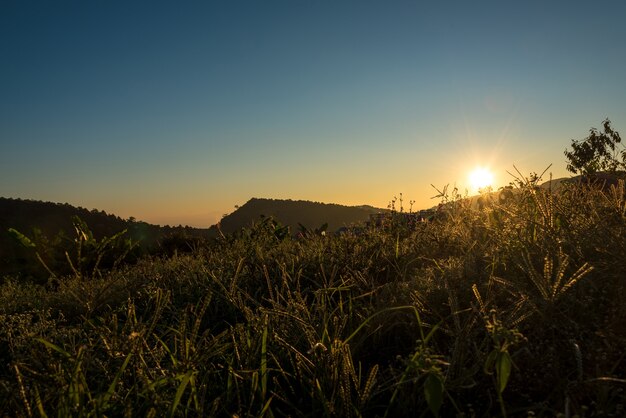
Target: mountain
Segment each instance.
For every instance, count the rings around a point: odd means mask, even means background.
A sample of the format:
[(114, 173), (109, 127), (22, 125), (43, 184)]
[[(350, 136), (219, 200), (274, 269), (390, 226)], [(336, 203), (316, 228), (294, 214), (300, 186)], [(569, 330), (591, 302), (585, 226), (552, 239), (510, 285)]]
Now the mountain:
[(4, 232), (9, 228), (14, 228), (28, 235), (35, 228), (39, 230), (45, 235), (51, 237), (62, 231), (70, 237), (74, 235), (73, 217), (77, 216), (85, 221), (95, 238), (99, 239), (109, 236), (126, 229), (133, 239), (143, 241), (147, 244), (153, 244), (165, 234), (177, 231), (193, 232), (199, 235), (207, 234), (208, 229), (203, 229), (179, 226), (175, 227), (154, 225), (131, 218), (126, 220), (114, 215), (95, 209), (90, 210), (80, 207), (76, 207), (66, 203), (65, 204), (23, 199), (15, 199), (0, 197), (0, 231)]
[[(0, 280), (5, 276), (44, 278), (47, 274), (34, 258), (34, 249), (21, 246), (10, 233), (8, 229), (14, 229), (22, 233), (38, 245), (39, 251), (54, 248), (59, 265), (67, 264), (63, 255), (65, 250), (72, 251), (73, 240), (76, 236), (73, 219), (76, 215), (86, 224), (96, 240), (111, 236), (123, 230), (127, 230), (126, 237), (139, 244), (137, 251), (142, 254), (168, 254), (177, 251), (185, 251), (201, 240), (217, 236), (217, 226), (206, 229), (201, 229), (181, 226), (175, 227), (154, 225), (132, 219), (126, 220), (103, 211), (85, 209), (66, 204), (0, 197)], [(369, 215), (386, 211), (369, 206), (347, 206), (304, 201), (265, 199), (254, 198), (221, 220), (220, 228), (223, 233), (232, 233), (259, 221), (262, 216), (272, 217), (284, 225), (290, 226), (292, 234), (299, 231), (299, 223), (310, 229), (315, 229), (327, 223), (329, 232), (334, 232), (343, 227), (369, 220)]]
[(622, 171), (618, 171), (614, 172), (599, 172), (583, 175), (579, 175), (568, 178), (560, 178), (551, 180), (544, 183), (539, 187), (544, 188), (548, 188), (554, 191), (559, 191), (565, 184), (588, 183), (593, 184), (607, 190), (612, 186), (617, 186), (619, 180), (624, 180), (626, 177), (626, 172)]
[(32, 268), (32, 252), (20, 245), (11, 235), (8, 230), (12, 228), (20, 232), (35, 242), (44, 246), (71, 247), (76, 234), (73, 219), (76, 215), (86, 224), (97, 241), (110, 236), (127, 229), (126, 237), (138, 244), (136, 253), (167, 253), (176, 250), (188, 248), (189, 242), (197, 239), (210, 237), (211, 233), (209, 229), (200, 229), (180, 226), (176, 227), (154, 225), (132, 219), (125, 220), (119, 217), (96, 209), (90, 210), (72, 205), (32, 200), (16, 199), (0, 197), (0, 281), (3, 276), (25, 274), (31, 277), (39, 272), (25, 270)]
[(292, 233), (298, 232), (300, 223), (308, 229), (315, 229), (327, 223), (329, 232), (334, 232), (346, 226), (367, 221), (371, 214), (383, 212), (387, 210), (366, 206), (348, 206), (299, 200), (285, 200), (258, 198), (253, 198), (222, 219), (219, 224), (222, 233), (231, 233), (258, 222), (261, 216), (272, 217), (282, 224), (290, 227)]

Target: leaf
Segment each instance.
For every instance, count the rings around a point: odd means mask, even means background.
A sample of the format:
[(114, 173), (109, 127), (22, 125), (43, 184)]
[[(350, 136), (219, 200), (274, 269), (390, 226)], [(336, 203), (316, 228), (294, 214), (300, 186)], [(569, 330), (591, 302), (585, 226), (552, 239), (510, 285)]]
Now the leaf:
[(73, 224), (77, 234), (77, 238), (82, 240), (86, 242), (94, 242), (94, 237), (86, 222), (79, 217), (75, 215), (72, 218)]
[(182, 396), (185, 391), (186, 387), (190, 380), (194, 372), (190, 370), (184, 375), (180, 375), (176, 378), (181, 380), (181, 381), (177, 390), (173, 401), (171, 407), (169, 416), (171, 417), (175, 415), (174, 414), (181, 400)]
[(497, 388), (500, 395), (504, 390), (508, 382), (510, 376), (512, 363), (510, 355), (507, 351), (503, 351), (498, 354), (495, 365), (496, 369), (497, 379)]
[(12, 237), (13, 237), (22, 245), (27, 248), (35, 248), (36, 246), (30, 239), (20, 232), (13, 228), (9, 228), (8, 231)]
[(108, 406), (108, 403), (112, 397), (115, 392), (116, 387), (118, 382), (124, 371), (128, 365), (133, 354), (132, 352), (128, 354), (121, 367), (117, 372), (113, 380), (109, 386), (107, 391), (104, 394), (101, 399), (103, 406)]
[(36, 337), (33, 339), (43, 344), (47, 347), (61, 354), (65, 357), (67, 358), (71, 358), (72, 356), (68, 352), (64, 350), (60, 347), (42, 338)]
[(443, 383), (440, 376), (431, 372), (426, 379), (426, 382), (424, 382), (424, 395), (426, 398), (426, 403), (428, 403), (428, 407), (433, 414), (433, 415), (438, 416), (439, 412), (443, 403)]
[(430, 409), (434, 416), (438, 416), (439, 411), (442, 405), (443, 401), (444, 386), (440, 376), (431, 372), (426, 379), (424, 386), (424, 390), (425, 398)]
[(34, 390), (35, 394), (35, 400), (38, 411), (41, 417), (45, 418), (49, 418), (45, 412), (41, 399), (38, 388), (35, 384)]
[(269, 417), (273, 416), (273, 415), (269, 409), (271, 403), (273, 399), (273, 396), (270, 396), (270, 397), (263, 407), (259, 415), (261, 417), (265, 417), (267, 412), (267, 416), (271, 416)]
[(267, 391), (267, 380), (268, 376), (267, 369), (267, 348), (268, 326), (268, 317), (266, 314), (262, 337), (261, 354), (261, 369), (260, 367), (261, 375), (261, 396), (264, 401)]
[(494, 365), (496, 360), (496, 358), (499, 352), (497, 349), (494, 349), (488, 356), (485, 362), (483, 369), (485, 374), (491, 375), (493, 372)]

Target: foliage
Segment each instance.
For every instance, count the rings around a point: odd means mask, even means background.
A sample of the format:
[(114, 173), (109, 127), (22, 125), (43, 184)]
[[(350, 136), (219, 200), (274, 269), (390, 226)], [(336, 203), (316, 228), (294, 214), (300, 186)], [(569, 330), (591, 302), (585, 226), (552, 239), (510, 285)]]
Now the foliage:
[[(565, 184), (558, 192), (539, 187), (540, 175), (518, 176), (502, 197), (485, 195), (480, 207), (454, 192), (441, 191), (442, 204), (431, 220), (407, 224), (399, 211), (390, 211), (388, 223), (347, 230), (340, 234), (322, 234), (323, 228), (292, 237), (288, 228), (269, 217), (236, 234), (225, 235), (213, 242), (116, 266), (92, 275), (93, 264), (72, 262), (79, 274), (60, 275), (54, 287), (10, 279), (0, 286), (0, 410), (3, 416), (303, 416), (569, 416), (622, 416), (625, 403), (626, 290), (623, 261), (626, 257), (626, 197), (623, 180), (608, 188), (586, 183)], [(94, 249), (85, 225), (78, 224), (74, 246)], [(44, 255), (44, 245), (32, 240), (36, 247)]]
[[(52, 241), (48, 240), (39, 233), (35, 233), (34, 241), (12, 227), (8, 231), (22, 246), (33, 251), (36, 259), (42, 265), (52, 278), (65, 275), (72, 274), (80, 280), (102, 275), (101, 268), (115, 268), (129, 255), (136, 245), (132, 240), (124, 237), (127, 231), (123, 230), (100, 240), (95, 239), (93, 234), (85, 222), (76, 215), (73, 219), (75, 235), (73, 239), (66, 238), (64, 234), (60, 234)], [(71, 255), (69, 246), (74, 247)]]
[[(134, 245), (132, 250), (125, 259), (126, 262), (134, 260), (141, 256), (149, 255), (171, 254), (175, 251), (188, 251), (190, 242), (201, 245), (215, 235), (213, 230), (178, 226), (174, 227), (153, 225), (130, 218), (126, 220), (107, 214), (103, 211), (91, 210), (64, 204), (18, 199), (11, 199), (0, 197), (0, 273), (0, 283), (5, 276), (18, 277), (22, 280), (32, 280), (42, 283), (46, 282), (50, 273), (36, 257), (35, 252), (22, 244), (14, 232), (10, 234), (9, 230), (18, 231), (38, 247), (37, 251), (45, 262), (57, 274), (67, 274), (71, 272), (65, 252), (75, 256), (76, 246), (73, 240), (76, 234), (75, 219), (77, 217), (86, 224), (94, 239), (99, 241), (125, 230), (124, 239), (131, 239)], [(103, 266), (115, 260), (103, 260), (100, 265)], [(113, 255), (110, 248), (106, 253)]]
[(575, 174), (580, 174), (587, 175), (602, 171), (608, 171), (613, 172), (626, 169), (626, 149), (620, 150), (621, 138), (618, 132), (611, 127), (611, 123), (609, 119), (605, 119), (602, 123), (603, 127), (603, 132), (595, 128), (590, 129), (590, 134), (583, 140), (572, 140), (571, 151), (565, 149), (565, 155), (567, 158), (567, 170)]

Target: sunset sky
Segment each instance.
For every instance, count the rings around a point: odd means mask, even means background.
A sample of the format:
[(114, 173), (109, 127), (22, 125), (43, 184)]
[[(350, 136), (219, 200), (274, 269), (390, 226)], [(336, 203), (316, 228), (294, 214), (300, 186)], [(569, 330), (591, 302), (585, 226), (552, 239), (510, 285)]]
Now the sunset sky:
[(573, 139), (581, 139), (608, 116), (616, 130), (626, 133), (626, 1), (464, 1), (232, 0), (187, 2), (159, 1), (54, 1), (0, 0), (0, 196), (67, 203), (159, 224), (209, 226), (253, 197), (300, 199), (350, 205), (367, 204), (384, 208), (400, 192), (419, 209), (436, 205), (432, 186), (457, 185), (463, 190), (474, 166), (490, 167), (497, 187), (508, 184), (514, 163), (523, 173), (542, 172), (550, 164), (554, 178), (566, 176), (564, 151)]

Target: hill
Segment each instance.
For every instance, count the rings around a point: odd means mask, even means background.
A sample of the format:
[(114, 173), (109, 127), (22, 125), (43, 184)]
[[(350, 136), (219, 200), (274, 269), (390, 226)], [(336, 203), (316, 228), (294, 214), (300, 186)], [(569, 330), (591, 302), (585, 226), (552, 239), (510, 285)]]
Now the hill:
[(626, 178), (626, 172), (622, 171), (617, 171), (615, 172), (598, 172), (591, 174), (574, 176), (567, 178), (561, 178), (550, 180), (542, 184), (540, 187), (555, 191), (559, 191), (565, 184), (588, 183), (591, 183), (602, 188), (607, 189), (613, 186), (617, 186), (620, 179), (623, 180)]
[(253, 198), (220, 221), (220, 229), (225, 233), (232, 233), (244, 227), (248, 227), (259, 220), (261, 216), (272, 217), (282, 224), (290, 227), (293, 233), (298, 232), (300, 223), (309, 229), (317, 228), (327, 223), (329, 232), (335, 232), (343, 227), (369, 220), (370, 214), (379, 213), (386, 210), (367, 206), (348, 206), (298, 200), (286, 200), (259, 198)]
[(28, 263), (28, 252), (18, 244), (8, 231), (12, 227), (28, 237), (46, 245), (71, 245), (73, 239), (76, 235), (72, 218), (77, 216), (86, 223), (97, 241), (110, 236), (127, 229), (126, 237), (138, 244), (138, 251), (142, 253), (165, 251), (180, 237), (209, 237), (209, 230), (181, 226), (175, 227), (155, 225), (132, 219), (125, 220), (117, 216), (95, 209), (91, 210), (66, 204), (0, 197), (0, 268), (0, 276), (25, 274), (24, 265)]
[[(137, 252), (142, 254), (169, 253), (190, 250), (196, 240), (216, 237), (218, 228), (201, 229), (181, 226), (175, 227), (155, 225), (132, 219), (123, 219), (118, 216), (94, 209), (90, 210), (65, 203), (58, 203), (0, 197), (0, 276), (44, 277), (47, 273), (41, 268), (32, 268), (37, 264), (32, 262), (34, 250), (24, 248), (7, 232), (12, 227), (44, 247), (56, 246), (61, 259), (65, 250), (72, 252), (73, 240), (76, 235), (73, 219), (76, 215), (85, 222), (97, 241), (111, 236), (123, 230), (127, 231), (126, 237), (138, 244)], [(262, 216), (271, 217), (288, 226), (294, 234), (300, 229), (299, 223), (310, 229), (317, 228), (327, 223), (329, 232), (335, 232), (340, 228), (368, 220), (370, 214), (379, 213), (384, 210), (365, 205), (353, 207), (305, 201), (266, 199), (254, 198), (221, 220), (220, 227), (223, 233), (233, 233), (258, 221)], [(60, 264), (67, 264), (62, 259)]]

